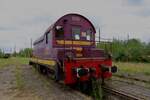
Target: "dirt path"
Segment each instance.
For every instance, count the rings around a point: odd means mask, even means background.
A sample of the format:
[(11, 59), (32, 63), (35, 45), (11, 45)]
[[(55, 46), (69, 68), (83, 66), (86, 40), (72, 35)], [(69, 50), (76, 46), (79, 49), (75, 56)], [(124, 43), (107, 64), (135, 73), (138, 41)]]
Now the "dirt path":
[(38, 74), (31, 66), (25, 65), (11, 65), (13, 66), (8, 66), (0, 70), (0, 100), (88, 100), (88, 98), (84, 96), (82, 96), (69, 89), (63, 87), (57, 84), (52, 80), (48, 80), (43, 76)]

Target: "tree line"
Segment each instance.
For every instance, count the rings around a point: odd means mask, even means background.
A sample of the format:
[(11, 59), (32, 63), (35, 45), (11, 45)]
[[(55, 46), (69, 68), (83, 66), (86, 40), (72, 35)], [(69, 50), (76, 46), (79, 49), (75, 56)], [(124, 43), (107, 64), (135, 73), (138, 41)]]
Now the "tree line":
[(7, 54), (3, 52), (2, 51), (0, 48), (0, 58), (4, 58), (8, 56), (13, 56), (26, 57), (30, 57), (32, 54), (32, 49), (30, 48), (26, 48), (24, 49), (23, 49), (18, 52), (13, 52), (12, 54), (8, 54), (7, 52)]
[(112, 39), (114, 40), (110, 43), (105, 44), (103, 43), (98, 44), (99, 49), (100, 48), (104, 48), (107, 52), (108, 51), (112, 53), (113, 60), (116, 61), (123, 61), (128, 62), (126, 61), (135, 62), (150, 62), (150, 42), (148, 43), (141, 42), (141, 41), (137, 39), (122, 40)]

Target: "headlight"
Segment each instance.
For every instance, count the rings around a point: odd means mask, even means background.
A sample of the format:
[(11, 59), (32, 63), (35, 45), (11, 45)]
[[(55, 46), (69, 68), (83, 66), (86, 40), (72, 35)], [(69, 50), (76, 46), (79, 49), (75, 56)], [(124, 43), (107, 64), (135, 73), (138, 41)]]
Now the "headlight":
[(117, 71), (117, 65), (116, 67), (115, 65), (111, 67), (111, 71), (112, 73), (116, 73)]
[(87, 75), (89, 72), (89, 68), (77, 68), (77, 77), (79, 77)]

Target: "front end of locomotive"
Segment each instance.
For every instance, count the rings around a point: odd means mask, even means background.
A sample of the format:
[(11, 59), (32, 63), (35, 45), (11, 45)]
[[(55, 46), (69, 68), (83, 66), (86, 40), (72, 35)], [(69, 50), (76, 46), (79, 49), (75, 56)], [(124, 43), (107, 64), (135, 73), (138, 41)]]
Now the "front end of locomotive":
[[(103, 56), (97, 57), (92, 56), (94, 57), (84, 58), (75, 58), (73, 59), (68, 61), (68, 58), (64, 63), (65, 67), (64, 72), (65, 70), (65, 84), (74, 84), (79, 82), (83, 82), (90, 81), (92, 79), (101, 79), (103, 80), (111, 77), (113, 72), (114, 74), (117, 70), (117, 67), (112, 65), (112, 59), (107, 57), (101, 57)], [(101, 50), (100, 50), (101, 52), (103, 51)]]
[(63, 70), (64, 82), (66, 84), (74, 84), (78, 82), (85, 82), (91, 80), (92, 78), (96, 79), (103, 78), (101, 79), (110, 78), (112, 75), (112, 73), (117, 71), (117, 67), (116, 66), (112, 66), (112, 60), (109, 54), (105, 51), (96, 47), (95, 35), (96, 33), (95, 29), (93, 25), (88, 19), (81, 15), (77, 14), (69, 14), (62, 17), (57, 21), (53, 27), (54, 34), (53, 37), (53, 47), (56, 48), (57, 54), (57, 59), (58, 63), (61, 62), (61, 64), (59, 66), (63, 67), (61, 69)]

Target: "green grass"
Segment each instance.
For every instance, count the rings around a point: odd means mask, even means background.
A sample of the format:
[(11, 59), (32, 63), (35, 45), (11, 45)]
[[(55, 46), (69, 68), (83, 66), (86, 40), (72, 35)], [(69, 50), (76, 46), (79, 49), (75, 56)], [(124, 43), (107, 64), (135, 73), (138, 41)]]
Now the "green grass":
[(11, 65), (15, 65), (28, 64), (28, 60), (30, 60), (28, 58), (16, 57), (12, 57), (7, 59), (1, 58), (0, 59), (0, 69), (7, 66)]
[(22, 75), (22, 71), (20, 67), (17, 65), (15, 69), (15, 73), (16, 85), (17, 89), (23, 89), (24, 85), (25, 85), (24, 82)]
[(150, 75), (150, 63), (140, 63), (126, 62), (113, 62), (115, 63), (113, 64), (118, 66), (118, 72), (116, 74), (124, 73), (133, 74), (139, 74)]
[(16, 88), (19, 89), (23, 89), (24, 85), (24, 80), (22, 76), (22, 72), (21, 65), (28, 64), (29, 58), (16, 57), (12, 57), (7, 59), (1, 58), (0, 61), (0, 69), (4, 68), (5, 67), (10, 66), (15, 67), (14, 72), (16, 84)]

